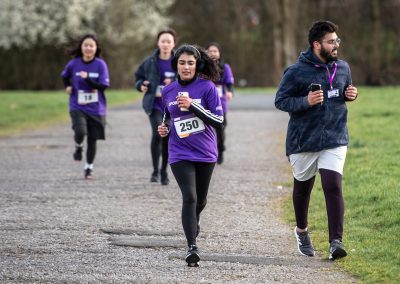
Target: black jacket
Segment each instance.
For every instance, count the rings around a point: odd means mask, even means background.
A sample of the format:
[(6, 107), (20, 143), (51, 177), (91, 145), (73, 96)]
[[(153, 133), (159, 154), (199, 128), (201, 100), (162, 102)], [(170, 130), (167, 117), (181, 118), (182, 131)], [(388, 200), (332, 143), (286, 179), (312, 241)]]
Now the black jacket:
[[(334, 68), (334, 61), (327, 64), (322, 63), (313, 53), (310, 47), (306, 52), (302, 52), (297, 62), (286, 69), (282, 80), (276, 94), (275, 105), (278, 109), (289, 113), (290, 117), (288, 125), (286, 141), (286, 155), (303, 152), (315, 152), (344, 145), (348, 145), (349, 139), (347, 125), (347, 110), (344, 93), (346, 89), (352, 82), (350, 69), (347, 63), (342, 60), (336, 60), (337, 70), (332, 87), (339, 90), (339, 97), (328, 98), (327, 92), (330, 88), (327, 67), (332, 75)], [(307, 97), (311, 83), (316, 83), (321, 84), (324, 92), (324, 101), (322, 105), (315, 105), (311, 107), (308, 104)]]
[(152, 114), (155, 96), (160, 80), (160, 73), (158, 65), (157, 60), (159, 56), (160, 50), (157, 48), (152, 54), (144, 60), (138, 68), (135, 73), (135, 78), (136, 80), (135, 87), (139, 92), (141, 86), (146, 79), (151, 83), (148, 86), (148, 91), (144, 94), (142, 102), (142, 106), (145, 111), (148, 115)]

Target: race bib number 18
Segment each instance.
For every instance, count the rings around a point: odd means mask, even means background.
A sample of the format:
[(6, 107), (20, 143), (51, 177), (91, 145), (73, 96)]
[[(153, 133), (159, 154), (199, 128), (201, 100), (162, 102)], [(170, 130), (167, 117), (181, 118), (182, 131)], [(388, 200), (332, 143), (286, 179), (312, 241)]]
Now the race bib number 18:
[(185, 116), (176, 118), (174, 121), (174, 125), (177, 133), (180, 138), (184, 138), (189, 136), (189, 135), (204, 131), (205, 130), (205, 126), (203, 121), (199, 118), (195, 116), (191, 115), (187, 116)]
[(98, 102), (98, 94), (97, 90), (95, 90), (91, 92), (80, 90), (78, 92), (78, 104), (82, 105), (91, 103)]

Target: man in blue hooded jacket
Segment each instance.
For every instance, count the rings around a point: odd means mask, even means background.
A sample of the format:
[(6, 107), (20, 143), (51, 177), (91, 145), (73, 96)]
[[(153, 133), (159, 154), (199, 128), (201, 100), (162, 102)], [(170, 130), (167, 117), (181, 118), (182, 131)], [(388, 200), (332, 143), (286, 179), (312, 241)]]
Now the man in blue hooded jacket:
[[(301, 53), (297, 62), (286, 69), (275, 98), (275, 106), (282, 111), (288, 112), (290, 117), (288, 125), (286, 141), (286, 153), (291, 164), (294, 177), (293, 200), (296, 222), (294, 230), (299, 252), (303, 255), (314, 256), (315, 252), (308, 234), (308, 210), (311, 192), (317, 172), (319, 171), (327, 207), (329, 234), (329, 259), (333, 260), (347, 255), (342, 242), (344, 207), (342, 192), (342, 174), (349, 140), (347, 125), (347, 112), (346, 101), (354, 101), (357, 97), (357, 89), (352, 84), (351, 72), (348, 63), (338, 59), (337, 54), (341, 42), (336, 33), (338, 29), (337, 25), (329, 21), (317, 21), (311, 26), (308, 36), (309, 47), (307, 51)], [(315, 90), (310, 87), (314, 84), (321, 90)]]

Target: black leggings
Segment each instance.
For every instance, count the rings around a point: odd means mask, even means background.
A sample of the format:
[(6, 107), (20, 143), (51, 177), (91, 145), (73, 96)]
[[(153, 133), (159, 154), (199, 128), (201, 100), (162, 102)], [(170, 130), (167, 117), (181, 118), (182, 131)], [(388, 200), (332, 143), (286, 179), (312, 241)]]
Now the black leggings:
[(171, 169), (180, 188), (182, 195), (183, 202), (182, 205), (182, 223), (188, 245), (192, 245), (196, 244), (197, 225), (200, 219), (200, 214), (205, 207), (207, 202), (207, 198), (208, 190), (215, 163), (192, 162), (188, 161), (180, 161), (175, 163), (171, 164)]
[[(325, 197), (326, 207), (328, 217), (329, 237), (329, 243), (334, 239), (342, 240), (343, 230), (344, 208), (344, 202), (342, 192), (342, 176), (340, 173), (330, 170), (324, 169), (320, 169), (321, 182)], [(305, 181), (299, 181), (294, 178), (293, 201), (297, 227), (304, 230), (308, 224), (308, 211), (311, 192), (315, 181), (315, 176), (310, 179)]]
[(83, 142), (86, 135), (87, 137), (87, 144), (86, 159), (88, 164), (92, 164), (95, 158), (97, 149), (97, 139), (105, 139), (104, 127), (105, 119), (104, 117), (89, 115), (81, 111), (75, 110), (70, 113), (72, 121), (72, 127), (74, 131), (74, 140), (76, 144), (81, 145)]
[[(92, 139), (89, 137), (88, 136), (87, 143), (86, 160), (88, 164), (93, 164), (97, 150), (97, 141), (96, 139)], [(80, 130), (82, 131), (75, 131), (74, 139), (75, 143), (79, 145), (82, 144), (83, 141), (86, 134), (84, 134), (84, 131)]]
[(161, 173), (165, 173), (167, 169), (168, 161), (168, 141), (169, 137), (162, 138), (158, 133), (158, 126), (162, 123), (163, 113), (157, 110), (153, 110), (152, 114), (149, 117), (150, 122), (152, 130), (151, 147), (151, 152), (153, 167), (153, 174), (158, 174), (159, 170), (159, 164), (160, 156), (162, 156)]
[(218, 153), (221, 153), (225, 151), (225, 129), (227, 125), (227, 116), (225, 112), (224, 116), (223, 127), (219, 128), (216, 129), (217, 139)]

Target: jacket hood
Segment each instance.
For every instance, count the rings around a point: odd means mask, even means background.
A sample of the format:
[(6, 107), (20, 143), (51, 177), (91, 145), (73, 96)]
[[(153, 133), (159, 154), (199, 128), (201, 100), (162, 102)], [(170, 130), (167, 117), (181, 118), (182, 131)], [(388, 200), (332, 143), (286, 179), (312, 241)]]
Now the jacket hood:
[(310, 47), (305, 51), (301, 52), (298, 60), (307, 64), (316, 65), (326, 65), (330, 66), (336, 61), (331, 61), (327, 63), (322, 62), (313, 52), (312, 48)]

